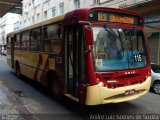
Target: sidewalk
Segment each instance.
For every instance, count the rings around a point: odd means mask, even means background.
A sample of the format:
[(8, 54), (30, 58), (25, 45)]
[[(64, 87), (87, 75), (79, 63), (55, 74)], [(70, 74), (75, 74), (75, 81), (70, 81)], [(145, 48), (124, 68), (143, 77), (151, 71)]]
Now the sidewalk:
[(0, 81), (0, 120), (31, 120), (33, 119), (31, 114), (30, 113), (24, 105), (20, 100), (16, 94), (11, 91), (4, 83)]
[[(78, 117), (80, 116), (75, 116), (72, 114), (66, 114), (64, 113), (60, 114), (54, 113), (56, 114), (34, 114), (29, 112), (29, 110), (22, 102), (16, 93), (17, 92), (12, 91), (6, 84), (1, 81), (0, 82), (0, 120), (54, 120), (52, 119), (59, 120), (80, 120), (82, 119)], [(82, 115), (84, 115), (83, 113)]]

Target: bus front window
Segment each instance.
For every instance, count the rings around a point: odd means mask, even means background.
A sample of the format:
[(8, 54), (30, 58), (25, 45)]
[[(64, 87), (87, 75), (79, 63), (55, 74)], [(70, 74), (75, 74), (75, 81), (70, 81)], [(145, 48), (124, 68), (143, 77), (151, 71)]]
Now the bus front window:
[(143, 67), (147, 65), (147, 53), (145, 40), (143, 32), (139, 30), (119, 28), (113, 28), (97, 27), (93, 27), (94, 39), (94, 45), (93, 52), (94, 64), (97, 72), (98, 71), (116, 70), (133, 69)]

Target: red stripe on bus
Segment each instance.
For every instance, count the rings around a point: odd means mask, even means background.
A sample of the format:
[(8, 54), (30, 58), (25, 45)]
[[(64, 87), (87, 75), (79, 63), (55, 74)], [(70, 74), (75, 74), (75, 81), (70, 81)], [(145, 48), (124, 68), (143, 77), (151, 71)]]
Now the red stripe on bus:
[(38, 72), (42, 63), (42, 55), (40, 53), (39, 58), (36, 68), (34, 75), (34, 79), (33, 77), (34, 80), (38, 80)]
[(45, 84), (45, 80), (47, 75), (47, 71), (49, 68), (49, 57), (48, 57), (45, 64), (41, 75), (40, 82), (43, 84)]

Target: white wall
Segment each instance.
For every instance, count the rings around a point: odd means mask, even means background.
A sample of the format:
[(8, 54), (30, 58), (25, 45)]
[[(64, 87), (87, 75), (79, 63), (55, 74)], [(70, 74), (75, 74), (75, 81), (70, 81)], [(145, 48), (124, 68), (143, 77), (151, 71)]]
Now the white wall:
[(6, 18), (6, 28), (7, 26), (6, 30), (8, 28), (7, 32), (8, 31), (10, 32), (13, 31), (14, 23), (18, 21), (19, 20), (19, 16), (21, 15), (11, 13), (7, 13), (6, 16), (7, 20)]
[[(32, 2), (33, 0), (23, 0), (23, 12), (22, 27), (24, 27), (35, 23), (38, 22), (42, 21), (46, 19), (45, 17), (45, 13), (43, 13), (47, 11), (47, 19), (51, 18), (52, 16), (53, 18), (52, 13), (52, 8), (55, 8), (56, 9), (56, 13), (55, 16), (57, 16), (61, 14), (60, 11), (60, 7), (58, 6), (62, 3), (64, 3), (64, 10), (63, 14), (68, 12), (69, 11), (73, 11), (71, 10), (77, 9), (78, 4), (77, 3), (75, 0), (34, 0), (34, 3)], [(82, 3), (87, 6), (88, 5), (90, 5), (83, 2), (86, 0), (80, 0), (80, 4)], [(33, 22), (33, 21), (33, 16), (35, 20), (35, 22)], [(87, 0), (85, 1), (89, 1), (91, 0)], [(82, 5), (79, 7), (83, 7)], [(39, 13), (39, 17), (37, 16)]]
[[(2, 45), (2, 27), (1, 26), (2, 22), (2, 18), (0, 18), (0, 29), (1, 27), (0, 32), (0, 45)], [(1, 49), (1, 48), (0, 47), (0, 49)]]
[(6, 15), (1, 18), (0, 23), (0, 29), (1, 27), (0, 32), (0, 45), (5, 45), (6, 43), (6, 36), (8, 33), (13, 31), (14, 29), (14, 23), (18, 21), (20, 16), (21, 15), (11, 13), (7, 13)]

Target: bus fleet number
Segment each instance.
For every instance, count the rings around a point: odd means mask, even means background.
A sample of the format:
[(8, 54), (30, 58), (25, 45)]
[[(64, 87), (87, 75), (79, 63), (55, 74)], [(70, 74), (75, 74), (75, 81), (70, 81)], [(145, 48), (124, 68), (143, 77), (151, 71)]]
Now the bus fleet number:
[(134, 60), (137, 62), (141, 62), (142, 60), (142, 56), (140, 55), (134, 55)]

